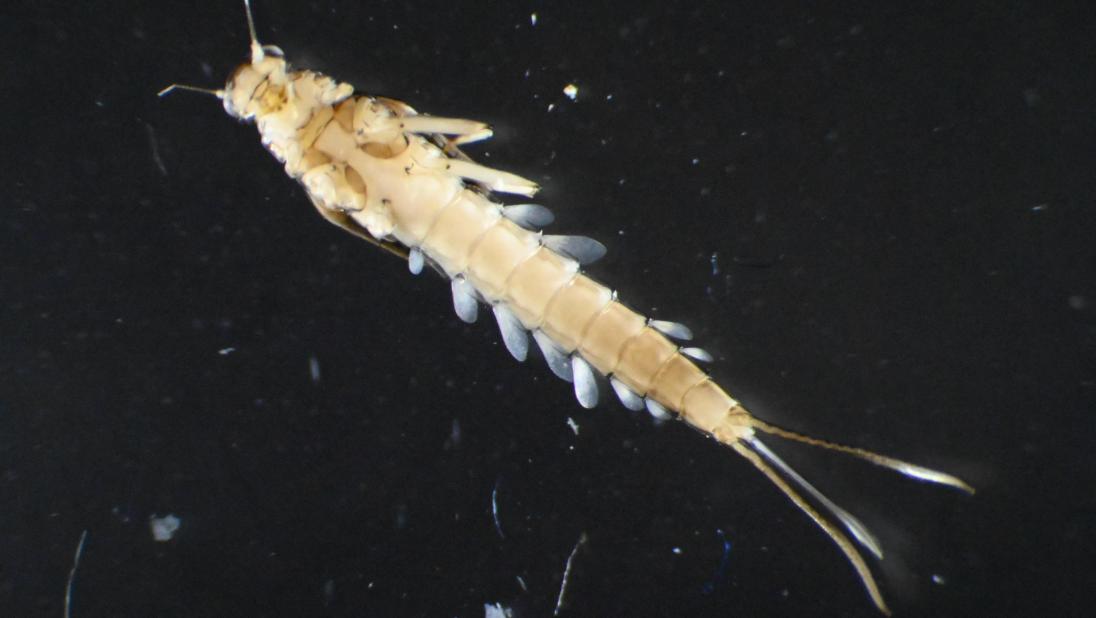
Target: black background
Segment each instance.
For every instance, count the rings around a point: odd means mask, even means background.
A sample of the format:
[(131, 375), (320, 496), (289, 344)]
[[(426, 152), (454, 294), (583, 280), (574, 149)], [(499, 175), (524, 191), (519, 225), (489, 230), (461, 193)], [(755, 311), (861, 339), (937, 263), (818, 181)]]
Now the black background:
[[(89, 533), (73, 589), (72, 616), (482, 616), (484, 603), (501, 602), (525, 617), (552, 613), (566, 559), (582, 533), (589, 539), (573, 561), (566, 616), (877, 616), (854, 574), (832, 544), (744, 461), (677, 423), (660, 427), (610, 401), (585, 412), (539, 358), (513, 363), (487, 320), (469, 328), (453, 316), (444, 280), (407, 275), (406, 265), (324, 223), (247, 127), (230, 120), (213, 99), (183, 92), (159, 100), (154, 93), (173, 80), (215, 87), (246, 54), (246, 25), (238, 2), (10, 3), (0, 10), (4, 78), (0, 290), (0, 606), (6, 616), (59, 616), (79, 533)], [(283, 46), (291, 60), (432, 113), (486, 120), (497, 138), (468, 150), (477, 160), (529, 176), (546, 186), (540, 199), (558, 214), (552, 231), (594, 235), (611, 250), (591, 271), (643, 313), (687, 322), (718, 359), (711, 372), (757, 415), (781, 425), (956, 472), (980, 488), (973, 499), (804, 446), (770, 443), (877, 533), (889, 554), (876, 570), (892, 605), (901, 616), (1083, 615), (1092, 607), (1096, 358), (1096, 119), (1093, 12), (1083, 3), (866, 3), (839, 11), (797, 2), (509, 3), (260, 0), (255, 8), (261, 39)], [(183, 521), (172, 542), (153, 542), (147, 519), (171, 512)], [(718, 529), (732, 544), (722, 571)], [(491, 520), (494, 488), (504, 539)], [(569, 82), (580, 88), (575, 102), (561, 92)]]

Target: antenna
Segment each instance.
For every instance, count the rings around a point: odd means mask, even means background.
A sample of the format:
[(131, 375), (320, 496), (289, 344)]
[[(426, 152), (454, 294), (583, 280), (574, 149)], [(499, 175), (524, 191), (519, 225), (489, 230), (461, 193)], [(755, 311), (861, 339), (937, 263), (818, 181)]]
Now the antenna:
[(223, 100), (225, 96), (225, 91), (221, 89), (213, 89), (194, 86), (181, 84), (172, 84), (162, 90), (156, 95), (159, 97), (163, 97), (175, 90), (182, 90), (195, 92), (212, 95)]
[(248, 25), (250, 42), (251, 60), (253, 65), (259, 63), (265, 58), (265, 54), (263, 46), (258, 41), (253, 16), (251, 9), (249, 0), (244, 0), (245, 9)]

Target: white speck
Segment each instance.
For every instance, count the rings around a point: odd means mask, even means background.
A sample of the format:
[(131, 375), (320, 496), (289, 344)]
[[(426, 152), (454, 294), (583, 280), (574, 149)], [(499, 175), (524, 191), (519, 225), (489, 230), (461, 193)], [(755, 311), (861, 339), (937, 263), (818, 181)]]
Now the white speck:
[(931, 578), (933, 582), (938, 585), (946, 585), (946, 579), (941, 575), (937, 574), (933, 574)]
[(319, 384), (321, 377), (321, 371), (318, 359), (314, 356), (309, 356), (309, 372), (311, 380), (315, 384)]
[(566, 562), (559, 593), (557, 598), (557, 602), (552, 616), (558, 616), (565, 605), (565, 595), (568, 585), (572, 569), (572, 563), (578, 551), (588, 539), (584, 531), (575, 545)]
[(1041, 212), (1047, 209), (1049, 205), (1045, 203), (1041, 203), (1032, 207), (1031, 210), (1033, 212)]
[(493, 605), (488, 604), (484, 604), (485, 618), (511, 618), (512, 614), (512, 610), (508, 607), (503, 606), (500, 602)]
[(74, 554), (74, 559), (72, 567), (69, 572), (64, 602), (64, 618), (70, 618), (71, 614), (71, 601), (73, 584), (81, 556), (83, 551), (87, 536), (87, 531), (85, 528), (80, 535), (77, 547)]
[(536, 12), (535, 14), (535, 12), (530, 15), (530, 23), (532, 26), (536, 26), (538, 17)]
[(451, 431), (450, 435), (444, 443), (443, 448), (447, 450), (460, 447), (462, 440), (462, 432), (459, 420), (460, 419), (454, 418), (451, 424)]
[(578, 91), (578, 87), (572, 83), (570, 83), (565, 86), (563, 90), (564, 94), (568, 97), (573, 101), (576, 100), (577, 95)]
[(1071, 309), (1077, 310), (1081, 310), (1085, 309), (1088, 305), (1088, 301), (1086, 297), (1082, 295), (1073, 295), (1068, 298), (1068, 303)]
[(149, 524), (153, 538), (158, 542), (165, 542), (171, 540), (181, 524), (181, 520), (172, 514), (169, 514), (161, 518), (154, 516), (150, 517)]
[(226, 347), (218, 350), (218, 354), (222, 356), (226, 356), (236, 351), (236, 348), (232, 347)]
[(677, 555), (681, 555), (684, 551), (679, 547), (675, 547), (671, 550), (673, 554)]
[(528, 587), (523, 578), (519, 575), (518, 576), (517, 574), (516, 579), (523, 591), (528, 591)]
[(613, 100), (613, 94), (610, 94), (606, 95), (606, 100), (609, 101)]
[(131, 520), (128, 514), (123, 511), (121, 507), (116, 506), (111, 509), (112, 516), (113, 515), (116, 517), (123, 523), (128, 524)]
[(547, 107), (547, 111), (549, 112), (553, 111), (555, 107), (554, 103), (550, 103)]
[(502, 530), (498, 507), (498, 488), (499, 484), (497, 480), (492, 493), (491, 504), (492, 502), (492, 514), (496, 529), (501, 539), (505, 539), (505, 535)]
[(694, 158), (691, 160), (691, 164), (694, 165), (694, 166), (699, 164), (699, 158)]
[(576, 436), (579, 434), (580, 426), (570, 417), (567, 418), (567, 423)]

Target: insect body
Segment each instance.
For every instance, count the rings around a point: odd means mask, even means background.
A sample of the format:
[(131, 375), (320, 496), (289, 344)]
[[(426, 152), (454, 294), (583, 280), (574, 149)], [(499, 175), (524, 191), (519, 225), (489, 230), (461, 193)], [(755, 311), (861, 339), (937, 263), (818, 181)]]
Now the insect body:
[(757, 437), (760, 432), (843, 452), (916, 478), (974, 492), (956, 477), (854, 447), (838, 445), (777, 428), (754, 417), (695, 364), (712, 359), (704, 350), (675, 344), (692, 336), (681, 324), (647, 319), (617, 300), (614, 292), (583, 274), (579, 267), (604, 255), (603, 245), (585, 237), (545, 235), (538, 230), (552, 221), (546, 208), (530, 204), (503, 205), (491, 199), (494, 193), (531, 197), (539, 188), (531, 180), (473, 163), (459, 149), (459, 145), (491, 137), (491, 131), (484, 123), (422, 115), (399, 101), (356, 94), (351, 86), (314, 71), (291, 71), (278, 48), (259, 44), (248, 6), (251, 60), (237, 68), (222, 90), (213, 91), (231, 116), (256, 123), (263, 144), (304, 187), (316, 208), (327, 220), (360, 237), (408, 258), (411, 272), (419, 273), (428, 262), (451, 280), (454, 307), (461, 320), (475, 321), (480, 304), (491, 306), (507, 348), (518, 361), (527, 358), (530, 332), (555, 375), (572, 382), (580, 405), (592, 408), (598, 401), (598, 374), (605, 376), (622, 403), (632, 410), (645, 408), (658, 419), (676, 417), (735, 450), (760, 470), (830, 537), (850, 561), (879, 610), (888, 611), (873, 576), (852, 539), (881, 559), (880, 545), (858, 520), (832, 502), (777, 456)]

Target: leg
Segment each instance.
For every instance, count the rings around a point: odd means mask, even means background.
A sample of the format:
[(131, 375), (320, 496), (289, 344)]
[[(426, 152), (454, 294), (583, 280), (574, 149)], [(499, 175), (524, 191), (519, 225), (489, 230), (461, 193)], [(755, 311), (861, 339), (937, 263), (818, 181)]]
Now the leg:
[(449, 141), (456, 145), (460, 145), (490, 138), (494, 132), (484, 123), (470, 120), (427, 116), (406, 116), (401, 119), (403, 130), (410, 132), (424, 134), (440, 134), (455, 137)]
[(320, 214), (329, 222), (393, 255), (406, 260), (409, 254), (408, 250), (398, 243), (376, 239), (344, 212), (331, 210), (323, 206), (313, 198), (312, 203)]
[(450, 159), (443, 162), (449, 172), (468, 180), (480, 183), (489, 190), (493, 191), (526, 196), (532, 196), (539, 190), (539, 186), (534, 182), (517, 175), (481, 165), (468, 161)]

